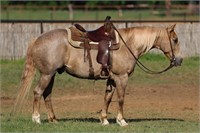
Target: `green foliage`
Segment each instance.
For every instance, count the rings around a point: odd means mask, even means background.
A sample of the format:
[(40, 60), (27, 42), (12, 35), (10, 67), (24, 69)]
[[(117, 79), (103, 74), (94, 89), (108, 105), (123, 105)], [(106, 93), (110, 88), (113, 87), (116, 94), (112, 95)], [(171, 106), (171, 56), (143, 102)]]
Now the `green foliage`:
[(5, 1), (1, 1), (1, 5), (9, 5), (9, 1), (7, 0), (3, 0)]
[[(58, 6), (61, 5), (68, 4), (70, 3), (76, 5), (125, 5), (132, 4), (136, 5), (141, 4), (158, 5), (164, 5), (165, 3), (165, 1), (159, 1), (155, 0), (143, 1), (135, 0), (137, 1), (132, 1), (128, 0), (130, 1), (109, 0), (105, 0), (101, 1), (97, 0), (81, 1), (51, 1), (53, 0), (47, 1), (14, 1), (8, 0), (5, 0), (1, 1), (1, 4), (4, 5), (48, 5), (50, 6), (55, 5), (53, 6), (58, 5)], [(171, 0), (172, 4), (187, 4), (190, 2), (188, 1), (172, 1)]]
[(126, 1), (113, 1), (107, 0), (101, 1), (95, 0), (97, 1), (88, 1), (87, 0), (86, 5), (125, 5), (126, 3)]
[(32, 5), (36, 5), (41, 6), (39, 5), (46, 6), (56, 6), (57, 4), (57, 6), (61, 5), (65, 5), (69, 3), (69, 1), (51, 1), (53, 0), (49, 1), (15, 1), (5, 0), (0, 2), (2, 3), (0, 4), (5, 5), (27, 5), (31, 6)]

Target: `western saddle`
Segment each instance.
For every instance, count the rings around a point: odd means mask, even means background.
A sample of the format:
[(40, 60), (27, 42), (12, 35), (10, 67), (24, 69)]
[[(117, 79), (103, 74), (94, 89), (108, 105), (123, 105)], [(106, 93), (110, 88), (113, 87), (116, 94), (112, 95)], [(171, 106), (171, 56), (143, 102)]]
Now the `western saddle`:
[[(97, 62), (101, 64), (102, 64), (102, 68), (100, 76), (103, 77), (109, 77), (110, 73), (111, 64), (110, 55), (110, 50), (118, 49), (119, 47), (119, 45), (117, 45), (115, 31), (111, 22), (110, 21), (111, 17), (109, 16), (107, 16), (105, 20), (104, 25), (97, 29), (92, 31), (88, 31), (84, 29), (81, 25), (77, 24), (74, 25), (77, 31), (77, 28), (80, 35), (81, 33), (80, 37), (76, 37), (75, 41), (79, 40), (77, 41), (83, 42), (79, 45), (84, 48), (84, 59), (86, 59), (86, 56), (89, 61), (89, 66), (90, 66), (89, 71), (89, 75), (92, 79), (94, 76), (94, 69), (93, 69), (91, 57), (90, 52), (91, 49), (97, 49), (98, 51), (97, 58)], [(91, 42), (95, 42), (98, 44), (96, 45), (92, 45)], [(74, 34), (72, 32), (72, 40), (73, 38)], [(86, 55), (87, 52), (87, 57)]]

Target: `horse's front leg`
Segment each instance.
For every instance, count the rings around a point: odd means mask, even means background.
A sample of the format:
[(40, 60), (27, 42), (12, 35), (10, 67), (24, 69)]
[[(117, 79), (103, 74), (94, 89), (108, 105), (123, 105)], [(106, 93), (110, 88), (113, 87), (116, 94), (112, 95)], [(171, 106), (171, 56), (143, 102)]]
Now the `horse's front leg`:
[(115, 81), (116, 82), (116, 86), (118, 98), (118, 106), (119, 104), (118, 109), (118, 114), (116, 120), (117, 123), (121, 126), (126, 126), (128, 125), (126, 121), (124, 119), (123, 108), (124, 102), (125, 92), (127, 84), (128, 78), (128, 74), (125, 74), (125, 75), (117, 77)]
[(104, 125), (108, 125), (109, 123), (107, 119), (107, 114), (109, 105), (112, 99), (113, 94), (115, 90), (115, 86), (116, 86), (114, 82), (114, 80), (110, 79), (108, 79), (107, 82), (107, 87), (105, 93), (104, 101), (104, 105), (102, 110), (101, 113), (100, 120), (103, 126)]

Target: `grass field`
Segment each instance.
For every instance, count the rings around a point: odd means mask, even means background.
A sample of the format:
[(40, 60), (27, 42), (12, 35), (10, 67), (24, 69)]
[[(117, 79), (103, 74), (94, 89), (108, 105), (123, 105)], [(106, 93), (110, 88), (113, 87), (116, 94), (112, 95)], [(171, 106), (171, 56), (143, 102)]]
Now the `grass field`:
[[(200, 132), (199, 121), (199, 57), (191, 57), (185, 59), (181, 67), (175, 68), (161, 75), (150, 75), (143, 72), (137, 66), (134, 74), (130, 78), (127, 90), (125, 102), (125, 117), (130, 126), (124, 128), (120, 127), (116, 124), (115, 119), (117, 108), (116, 97), (115, 95), (109, 109), (109, 120), (111, 124), (108, 126), (101, 126), (98, 119), (99, 115), (98, 111), (102, 108), (105, 85), (105, 81), (96, 81), (95, 85), (93, 81), (77, 79), (66, 74), (58, 75), (56, 77), (55, 85), (53, 91), (53, 103), (55, 112), (59, 121), (59, 124), (48, 123), (47, 121), (46, 110), (44, 106), (44, 102), (41, 102), (41, 113), (42, 125), (33, 124), (31, 120), (32, 102), (33, 97), (31, 93), (27, 102), (22, 111), (23, 113), (17, 116), (13, 119), (9, 119), (9, 114), (12, 109), (13, 104), (18, 91), (18, 87), (20, 83), (20, 79), (23, 68), (24, 60), (20, 60), (12, 61), (2, 60), (0, 65), (1, 71), (1, 108), (0, 112), (1, 124), (1, 132)], [(163, 56), (152, 54), (148, 54), (141, 59), (144, 64), (155, 70), (160, 70), (168, 65), (169, 62)], [(38, 79), (39, 75), (37, 74), (32, 87), (34, 87)]]
[[(194, 15), (188, 14), (186, 14), (187, 10), (172, 10), (172, 13), (175, 13), (170, 16), (169, 17), (165, 16), (165, 11), (163, 10), (155, 10), (157, 11), (149, 10), (123, 10), (122, 12), (122, 16), (119, 16), (119, 14), (118, 10), (88, 10), (90, 11), (84, 10), (74, 10), (73, 15), (73, 20), (104, 20), (106, 15), (112, 16), (112, 20), (199, 20), (199, 18), (198, 14)], [(1, 13), (1, 19), (22, 20), (20, 19), (31, 20), (69, 20), (69, 14), (68, 10), (58, 10), (54, 11), (50, 10), (18, 10), (11, 9), (7, 10), (2, 10)]]

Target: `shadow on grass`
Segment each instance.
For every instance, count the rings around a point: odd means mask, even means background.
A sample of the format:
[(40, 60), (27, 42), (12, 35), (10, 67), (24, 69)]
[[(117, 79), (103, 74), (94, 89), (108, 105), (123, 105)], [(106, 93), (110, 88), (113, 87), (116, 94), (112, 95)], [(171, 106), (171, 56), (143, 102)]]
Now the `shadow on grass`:
[[(136, 119), (127, 119), (125, 120), (129, 123), (133, 122), (137, 122), (152, 121), (184, 121), (183, 119), (167, 118), (140, 118)], [(69, 121), (78, 122), (86, 122), (99, 123), (100, 121), (99, 119), (95, 118), (61, 118), (63, 119), (58, 119), (58, 122), (71, 122)], [(112, 118), (107, 120), (111, 123), (116, 123), (116, 119)], [(44, 119), (44, 122), (48, 122), (47, 118), (45, 121)]]

